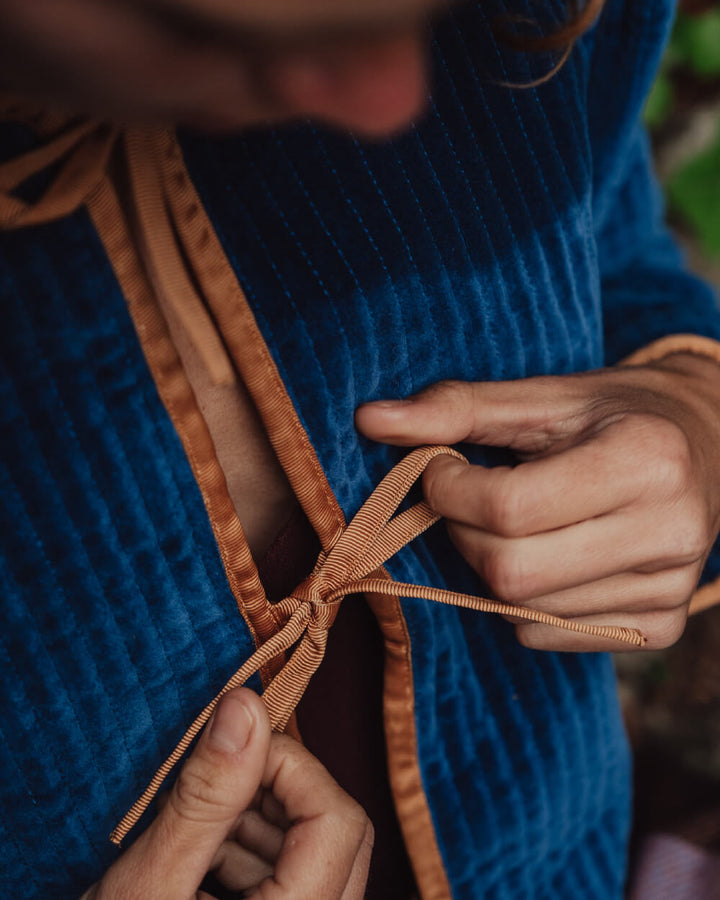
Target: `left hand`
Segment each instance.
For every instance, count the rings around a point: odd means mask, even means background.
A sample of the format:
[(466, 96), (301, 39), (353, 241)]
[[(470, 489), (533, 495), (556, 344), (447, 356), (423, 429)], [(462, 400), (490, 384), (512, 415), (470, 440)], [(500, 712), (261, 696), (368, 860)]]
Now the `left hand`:
[[(646, 649), (667, 648), (683, 634), (690, 599), (720, 527), (720, 366), (707, 358), (679, 353), (647, 366), (618, 367), (580, 375), (539, 377), (498, 383), (442, 382), (407, 400), (366, 404), (356, 412), (358, 430), (375, 440), (402, 446), (467, 442), (513, 449), (522, 460), (514, 467), (467, 466), (453, 458), (439, 457), (427, 469), (422, 483), (428, 504), (448, 519), (449, 533), (456, 547), (499, 599), (590, 624), (626, 626), (640, 630), (647, 638)], [(516, 620), (519, 642), (535, 649), (598, 651), (623, 649), (616, 642)]]
[(288, 735), (272, 734), (269, 718), (261, 699), (247, 688), (232, 690), (221, 700), (155, 820), (83, 896), (83, 900), (214, 900), (200, 885), (209, 870), (229, 892), (239, 892), (248, 900), (361, 900), (364, 896), (373, 840), (373, 827), (361, 807), (341, 789), (320, 762)]

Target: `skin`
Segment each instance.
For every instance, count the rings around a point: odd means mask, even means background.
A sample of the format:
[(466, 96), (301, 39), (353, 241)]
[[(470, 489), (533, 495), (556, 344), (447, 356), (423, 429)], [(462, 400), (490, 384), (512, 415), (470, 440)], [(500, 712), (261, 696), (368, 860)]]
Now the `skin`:
[(244, 891), (247, 900), (362, 900), (373, 842), (372, 827), (363, 810), (334, 781), (319, 762), (298, 743), (285, 735), (271, 735), (269, 720), (261, 700), (248, 689), (238, 689), (225, 696), (179, 776), (158, 817), (81, 900), (212, 900), (211, 895), (199, 888), (209, 870), (230, 890)]
[[(646, 649), (664, 648), (675, 642), (684, 630), (690, 598), (720, 527), (720, 367), (714, 361), (689, 354), (675, 354), (651, 366), (621, 367), (573, 376), (546, 377), (494, 383), (442, 382), (407, 400), (366, 404), (356, 414), (357, 428), (371, 439), (401, 446), (466, 442), (508, 448), (518, 453), (519, 465), (487, 469), (444, 458), (432, 462), (424, 477), (424, 492), (429, 505), (448, 519), (449, 534), (458, 549), (498, 599), (591, 624), (612, 624), (639, 629), (647, 638)], [(517, 639), (530, 648), (550, 650), (596, 651), (624, 649), (613, 642), (524, 621), (516, 625)]]
[(408, 125), (423, 109), (427, 96), (426, 55), (428, 15), (447, 7), (449, 0), (332, 0), (242, 0), (69, 0), (0, 0), (0, 84), (66, 109), (120, 121), (180, 123), (223, 132), (310, 117), (370, 137), (384, 136)]

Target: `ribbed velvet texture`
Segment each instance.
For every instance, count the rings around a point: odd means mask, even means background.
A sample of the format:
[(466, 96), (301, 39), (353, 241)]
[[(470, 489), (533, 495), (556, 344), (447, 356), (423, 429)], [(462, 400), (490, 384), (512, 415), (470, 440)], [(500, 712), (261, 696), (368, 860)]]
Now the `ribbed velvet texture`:
[[(546, 71), (551, 59), (512, 52), (494, 39), (488, 22), (501, 7), (469, 4), (438, 24), (433, 45), (434, 97), (427, 115), (407, 134), (389, 143), (364, 143), (306, 124), (219, 141), (183, 135), (186, 162), (337, 498), (349, 518), (402, 451), (364, 441), (353, 428), (353, 409), (366, 400), (402, 396), (443, 378), (494, 379), (579, 371), (613, 362), (658, 336), (688, 331), (720, 339), (720, 319), (712, 292), (686, 272), (661, 223), (661, 205), (636, 120), (670, 24), (670, 1), (610, 0), (601, 25), (582, 40), (559, 75), (537, 90), (510, 90), (499, 82), (526, 82)], [(0, 822), (3, 883), (23, 897), (75, 898), (115, 856), (105, 836), (186, 726), (252, 646), (223, 575), (207, 519), (181, 446), (159, 402), (108, 263), (86, 217), (81, 212), (63, 223), (0, 238), (0, 286), (4, 307), (2, 398), (3, 489), (9, 524), (2, 537), (4, 683), (0, 751), (4, 794)], [(412, 644), (420, 765), (442, 854), (455, 900), (610, 900), (621, 897), (629, 816), (630, 767), (609, 657), (531, 652), (519, 647), (504, 621), (411, 599), (403, 602)], [(483, 590), (438, 526), (391, 562), (389, 569), (399, 579), (472, 591)], [(561, 19), (565, 3), (542, 4), (547, 28)], [(519, 2), (512, 11), (538, 15)]]
[(3, 507), (2, 552), (0, 563), (2, 697), (0, 701), (0, 896), (75, 900), (117, 855), (108, 833), (146, 784), (151, 770), (162, 762), (187, 725), (254, 647), (228, 586), (204, 506), (178, 438), (155, 391), (122, 297), (96, 234), (84, 212), (59, 225), (1, 236), (0, 280), (3, 314), (0, 390), (0, 485)]

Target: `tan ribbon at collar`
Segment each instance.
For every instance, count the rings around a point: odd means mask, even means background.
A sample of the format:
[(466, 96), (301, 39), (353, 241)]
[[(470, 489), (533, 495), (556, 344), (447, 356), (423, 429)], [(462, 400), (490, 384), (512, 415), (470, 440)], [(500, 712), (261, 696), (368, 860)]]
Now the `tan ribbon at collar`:
[[(0, 96), (0, 122), (15, 120), (28, 125), (45, 141), (36, 148), (0, 165), (0, 230), (13, 230), (55, 221), (71, 214), (86, 204), (108, 176), (108, 167), (113, 157), (115, 173), (126, 179), (127, 190), (123, 199), (132, 221), (142, 258), (161, 301), (170, 306), (192, 340), (214, 383), (231, 385), (235, 380), (235, 371), (199, 292), (173, 228), (172, 189), (168, 182), (170, 176), (166, 162), (177, 149), (171, 132), (161, 128), (136, 127), (123, 130), (99, 121), (70, 119), (31, 110)], [(53, 167), (59, 169), (44, 194), (33, 202), (25, 201), (18, 192), (29, 179)]]
[(109, 839), (118, 845), (144, 812), (162, 783), (209, 719), (221, 697), (230, 690), (243, 684), (275, 656), (294, 648), (289, 660), (267, 687), (263, 695), (274, 730), (283, 730), (324, 656), (329, 630), (335, 619), (339, 605), (345, 596), (359, 592), (418, 598), (475, 610), (513, 616), (635, 646), (642, 646), (646, 640), (638, 630), (615, 626), (592, 626), (484, 598), (418, 585), (395, 582), (385, 576), (380, 566), (441, 518), (423, 501), (398, 514), (394, 514), (411, 487), (432, 459), (440, 455), (448, 455), (464, 461), (463, 455), (447, 447), (423, 447), (411, 452), (383, 479), (328, 553), (321, 553), (310, 577), (274, 608), (283, 624), (279, 632), (259, 648), (232, 676), (220, 692), (203, 710), (188, 729), (176, 748), (159, 769), (146, 789), (113, 831)]
[[(83, 122), (67, 128), (47, 143), (34, 150), (0, 165), (0, 229), (9, 230), (45, 223), (68, 215), (83, 205), (104, 177), (108, 160), (117, 136), (115, 129), (90, 122)], [(31, 203), (19, 198), (14, 192), (33, 175), (55, 164), (60, 164), (60, 169), (48, 188), (38, 201)]]

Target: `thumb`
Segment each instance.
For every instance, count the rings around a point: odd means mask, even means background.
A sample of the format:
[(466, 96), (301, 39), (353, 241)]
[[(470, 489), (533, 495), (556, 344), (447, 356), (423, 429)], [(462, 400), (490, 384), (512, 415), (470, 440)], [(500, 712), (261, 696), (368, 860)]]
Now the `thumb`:
[(271, 729), (265, 708), (259, 697), (248, 689), (238, 689), (228, 693), (221, 701), (193, 753), (183, 767), (165, 806), (151, 825), (108, 872), (113, 884), (103, 883), (109, 897), (143, 896), (157, 900), (185, 900), (194, 897), (216, 853), (241, 813), (249, 806), (260, 785), (269, 752)]
[(440, 382), (411, 397), (393, 401), (379, 401), (365, 404), (356, 411), (356, 426), (361, 433), (374, 440), (402, 446), (467, 442), (509, 448), (528, 453), (542, 452), (560, 441), (576, 435), (586, 426), (588, 418), (587, 396), (579, 379), (572, 376), (548, 376), (501, 382), (470, 382), (450, 381)]

